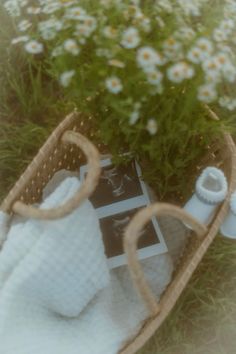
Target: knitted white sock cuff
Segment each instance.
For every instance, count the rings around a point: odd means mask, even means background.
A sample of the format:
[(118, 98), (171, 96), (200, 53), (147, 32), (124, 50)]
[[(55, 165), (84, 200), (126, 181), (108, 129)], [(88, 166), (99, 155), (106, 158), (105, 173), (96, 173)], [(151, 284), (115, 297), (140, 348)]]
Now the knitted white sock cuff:
[[(204, 169), (204, 170), (197, 180), (196, 185), (196, 192), (199, 197), (208, 203), (217, 204), (223, 201), (227, 195), (228, 185), (226, 178), (224, 174), (221, 170), (214, 167), (208, 167)], [(219, 186), (218, 190), (214, 190), (206, 187), (204, 184), (206, 182), (207, 178), (211, 176), (211, 175), (215, 177)]]

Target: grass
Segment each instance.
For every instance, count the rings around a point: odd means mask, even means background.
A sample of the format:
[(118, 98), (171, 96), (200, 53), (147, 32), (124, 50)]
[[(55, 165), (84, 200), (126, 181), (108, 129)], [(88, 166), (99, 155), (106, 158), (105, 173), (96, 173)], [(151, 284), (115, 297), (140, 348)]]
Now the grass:
[[(217, 238), (210, 248), (169, 317), (160, 329), (138, 354), (235, 354), (236, 340), (236, 244), (223, 239)], [(0, 115), (0, 198), (6, 195), (7, 191), (17, 179), (51, 131), (66, 112), (70, 111), (72, 107), (61, 94), (57, 86), (42, 79), (42, 67), (32, 67), (30, 63), (25, 64), (24, 59), (19, 57), (12, 59), (11, 53), (5, 51), (7, 36), (11, 36), (11, 31), (7, 29), (7, 23), (1, 18), (2, 27), (5, 31), (0, 33)]]
[(235, 354), (236, 342), (236, 243), (217, 236), (181, 297), (169, 317), (159, 330), (138, 354), (226, 354)]

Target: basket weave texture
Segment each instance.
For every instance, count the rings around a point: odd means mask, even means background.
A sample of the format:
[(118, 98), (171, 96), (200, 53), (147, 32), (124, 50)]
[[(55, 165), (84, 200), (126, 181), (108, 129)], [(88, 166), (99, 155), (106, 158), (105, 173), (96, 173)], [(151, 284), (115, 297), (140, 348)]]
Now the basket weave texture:
[[(137, 290), (150, 311), (150, 316), (138, 334), (127, 342), (121, 350), (119, 354), (131, 354), (137, 352), (160, 326), (172, 309), (217, 233), (220, 225), (228, 212), (230, 195), (236, 189), (236, 149), (230, 134), (225, 134), (222, 140), (215, 143), (202, 162), (203, 166), (207, 164), (217, 166), (223, 170), (229, 182), (229, 191), (226, 199), (219, 209), (216, 216), (211, 224), (207, 229), (196, 221), (180, 208), (167, 204), (157, 203), (139, 212), (131, 222), (126, 231), (124, 239), (124, 248), (128, 258), (128, 264), (132, 278)], [(71, 139), (72, 132), (82, 134), (92, 141), (94, 134), (91, 124), (92, 118), (79, 113), (72, 113), (63, 120), (61, 124), (57, 127), (2, 203), (0, 210), (9, 213), (13, 211), (25, 216), (41, 218), (46, 216), (37, 213), (31, 205), (40, 201), (43, 189), (57, 170), (65, 169), (73, 171), (78, 170), (79, 166), (86, 163), (86, 157), (91, 166), (91, 172), (87, 179), (83, 194), (79, 193), (75, 199), (67, 205), (60, 207), (60, 213), (58, 210), (51, 213), (51, 218), (61, 217), (63, 213), (67, 214), (76, 207), (79, 203), (90, 195), (96, 187), (100, 171), (97, 151), (89, 142), (80, 135), (80, 140), (78, 144), (75, 137)], [(146, 281), (137, 257), (137, 249), (138, 231), (154, 215), (158, 216), (163, 227), (162, 232), (169, 237), (181, 237), (185, 229), (175, 219), (191, 224), (197, 235), (192, 236), (176, 270), (172, 281), (163, 295), (159, 304), (157, 303), (149, 285)], [(97, 143), (97, 149), (104, 154), (109, 152), (103, 144)], [(85, 152), (85, 157), (81, 150), (81, 149)]]

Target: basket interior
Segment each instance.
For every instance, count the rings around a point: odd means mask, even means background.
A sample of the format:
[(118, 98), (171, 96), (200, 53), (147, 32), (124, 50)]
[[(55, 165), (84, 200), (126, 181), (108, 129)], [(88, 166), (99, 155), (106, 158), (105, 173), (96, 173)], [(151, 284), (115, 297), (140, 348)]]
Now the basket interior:
[[(47, 154), (42, 154), (40, 163), (37, 162), (37, 158), (31, 163), (35, 168), (33, 174), (25, 173), (27, 177), (16, 193), (14, 193), (14, 200), (20, 199), (27, 204), (33, 204), (39, 202), (41, 199), (43, 189), (55, 173), (61, 169), (65, 169), (71, 171), (79, 171), (80, 164), (85, 164), (86, 160), (81, 150), (74, 145), (66, 144), (57, 141), (55, 144), (51, 144)], [(161, 217), (159, 221), (164, 237), (168, 238), (171, 244), (171, 238), (181, 237), (188, 240), (187, 244), (183, 241), (183, 246), (175, 257), (174, 261), (176, 268), (173, 280), (178, 276), (189, 261), (192, 256), (199, 245), (199, 241), (193, 235), (188, 238), (189, 232), (180, 222), (170, 217)], [(230, 178), (231, 174), (231, 152), (229, 155), (229, 149), (223, 139), (218, 141), (208, 149), (207, 153), (197, 167), (198, 173), (206, 166), (215, 166), (222, 169), (225, 173), (226, 177)], [(71, 130), (79, 132), (94, 142), (94, 132), (91, 125), (92, 118), (79, 115), (79, 117), (71, 119), (66, 125), (66, 130), (64, 126), (62, 131)], [(96, 144), (101, 154), (107, 154), (109, 151), (100, 141)]]

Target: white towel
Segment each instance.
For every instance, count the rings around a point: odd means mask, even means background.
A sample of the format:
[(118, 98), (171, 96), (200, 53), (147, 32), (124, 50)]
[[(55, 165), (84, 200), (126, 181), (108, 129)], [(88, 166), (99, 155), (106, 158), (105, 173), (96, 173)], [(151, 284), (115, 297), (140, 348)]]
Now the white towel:
[[(109, 276), (102, 238), (96, 213), (90, 202), (86, 201), (75, 211), (62, 219), (53, 221), (29, 220), (22, 222), (17, 222), (11, 227), (2, 251), (0, 255), (0, 287), (2, 291), (1, 298), (10, 292), (16, 294), (22, 290), (25, 297), (30, 298), (45, 308), (61, 315), (76, 317), (98, 291), (108, 284)], [(79, 188), (80, 184), (77, 178), (69, 177), (42, 203), (41, 208), (45, 209), (56, 207), (72, 197)]]
[[(111, 275), (111, 280), (110, 285), (103, 290), (99, 292), (77, 318), (71, 319), (61, 317), (32, 301), (26, 300), (23, 290), (17, 294), (17, 297), (6, 297), (0, 300), (0, 332), (1, 352), (7, 354), (117, 354), (127, 340), (137, 334), (148, 315), (147, 309), (134, 290), (126, 266), (112, 270)], [(158, 283), (158, 292), (162, 293), (171, 278), (172, 267), (167, 255), (159, 255), (154, 257), (157, 269), (155, 273), (156, 284)], [(158, 302), (159, 296), (156, 297)]]
[[(0, 276), (1, 282), (0, 305), (0, 333), (1, 353), (9, 354), (116, 354), (127, 340), (137, 333), (148, 315), (146, 307), (133, 287), (126, 265), (112, 270), (108, 279), (108, 269), (101, 243), (99, 227), (96, 217), (87, 217), (94, 214), (90, 204), (86, 202), (76, 211), (66, 218), (53, 222), (27, 220), (23, 222), (15, 219), (9, 233), (8, 238), (0, 255)], [(157, 301), (171, 279), (173, 268), (169, 255), (163, 254), (146, 259), (141, 261), (145, 274), (152, 286), (153, 290), (157, 297)], [(70, 192), (68, 195), (62, 193), (60, 185), (45, 201), (41, 207), (52, 207), (58, 205), (62, 198), (69, 198), (78, 187), (73, 179), (66, 179), (61, 186), (68, 188)], [(56, 230), (51, 237), (50, 229)], [(80, 314), (76, 317), (66, 317), (61, 315), (74, 316)], [(86, 225), (86, 231), (80, 225)], [(74, 238), (69, 236), (74, 232)], [(77, 292), (78, 296), (72, 296)]]

